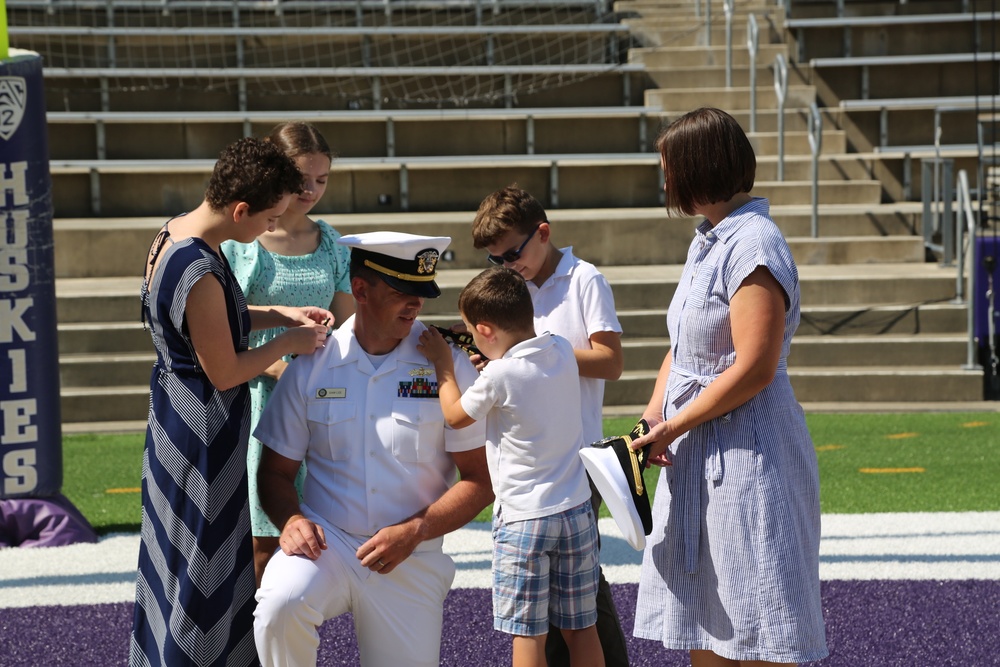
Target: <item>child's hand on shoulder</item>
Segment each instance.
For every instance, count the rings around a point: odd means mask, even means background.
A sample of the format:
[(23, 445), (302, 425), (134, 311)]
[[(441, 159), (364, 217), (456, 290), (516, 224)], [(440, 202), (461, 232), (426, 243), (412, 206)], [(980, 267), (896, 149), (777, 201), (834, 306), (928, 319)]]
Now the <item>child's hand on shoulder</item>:
[(452, 362), (452, 356), (450, 346), (440, 333), (433, 328), (429, 328), (421, 333), (417, 348), (430, 362), (436, 366), (443, 363), (448, 363)]

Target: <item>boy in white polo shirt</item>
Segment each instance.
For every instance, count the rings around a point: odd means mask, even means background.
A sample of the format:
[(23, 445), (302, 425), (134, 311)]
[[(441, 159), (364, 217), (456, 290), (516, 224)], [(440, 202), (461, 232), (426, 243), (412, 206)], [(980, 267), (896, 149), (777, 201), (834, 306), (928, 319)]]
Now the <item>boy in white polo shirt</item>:
[[(513, 185), (490, 194), (481, 203), (473, 223), (473, 246), (487, 251), (490, 263), (515, 269), (527, 281), (533, 304), (535, 331), (550, 331), (567, 339), (573, 347), (579, 371), (584, 442), (591, 443), (603, 439), (602, 413), (605, 381), (619, 379), (624, 366), (621, 338), (622, 329), (616, 314), (614, 296), (607, 280), (594, 265), (574, 256), (572, 247), (559, 248), (552, 240), (552, 232), (544, 207), (529, 193)], [(629, 667), (625, 639), (608, 583), (602, 574), (597, 595), (598, 620), (597, 627), (607, 667)], [(547, 655), (549, 667), (564, 667), (569, 664), (566, 647), (558, 633), (552, 632), (548, 638)], [(592, 488), (593, 512), (598, 515), (602, 500), (596, 489)]]
[(479, 350), (492, 360), (464, 395), (456, 381), (451, 350), (439, 332), (431, 328), (421, 334), (419, 348), (435, 366), (440, 404), (447, 424), (458, 429), (486, 419), (488, 465), (496, 499), (494, 509), (493, 601), (495, 629), (513, 635), (513, 666), (545, 666), (545, 640), (551, 622), (560, 631), (568, 647), (572, 666), (605, 666), (595, 624), (599, 563), (596, 521), (590, 502), (591, 492), (579, 454), (583, 439), (578, 373), (572, 347), (565, 339), (551, 334), (535, 335), (531, 297), (522, 276), (509, 268), (488, 269), (470, 281), (459, 297), (459, 311)]

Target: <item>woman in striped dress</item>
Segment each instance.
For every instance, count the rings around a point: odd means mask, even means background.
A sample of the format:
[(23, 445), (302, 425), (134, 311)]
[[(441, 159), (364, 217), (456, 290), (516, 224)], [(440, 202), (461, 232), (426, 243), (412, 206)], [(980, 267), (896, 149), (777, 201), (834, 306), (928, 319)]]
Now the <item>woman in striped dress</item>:
[[(196, 210), (170, 220), (159, 232), (151, 247), (141, 293), (143, 318), (150, 330), (157, 355), (151, 378), (150, 408), (143, 459), (141, 540), (129, 665), (200, 666), (241, 666), (258, 664), (253, 638), (254, 585), (246, 468), (246, 449), (249, 432), (249, 380), (282, 355), (311, 353), (325, 342), (327, 310), (268, 307), (249, 310), (219, 246), (227, 238), (247, 242), (273, 226), (303, 182), (295, 164), (274, 145), (254, 139), (242, 139), (224, 150), (217, 161), (203, 202)], [(246, 344), (251, 328), (286, 326), (290, 329), (267, 344), (249, 351)]]
[(651, 444), (651, 460), (663, 466), (654, 503), (654, 528), (644, 552), (634, 632), (639, 637), (661, 641), (668, 648), (689, 650), (693, 667), (797, 663), (827, 656), (818, 571), (820, 523), (817, 458), (801, 410), (789, 383), (786, 360), (800, 314), (798, 274), (788, 246), (769, 214), (768, 201), (750, 196), (757, 165), (751, 145), (735, 119), (718, 109), (702, 108), (677, 119), (658, 139), (669, 211), (706, 218), (699, 226), (666, 318), (672, 348), (663, 362), (644, 418), (656, 426), (632, 446)]

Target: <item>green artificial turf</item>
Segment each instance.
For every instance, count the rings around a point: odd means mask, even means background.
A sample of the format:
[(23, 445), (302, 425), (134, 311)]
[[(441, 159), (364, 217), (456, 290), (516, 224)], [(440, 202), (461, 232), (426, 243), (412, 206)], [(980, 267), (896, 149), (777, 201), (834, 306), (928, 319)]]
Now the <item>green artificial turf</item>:
[[(995, 491), (1000, 475), (1000, 413), (903, 413), (895, 414), (813, 414), (806, 417), (816, 447), (821, 479), (821, 508), (824, 513), (904, 512), (927, 511), (1000, 511), (1000, 495)], [(138, 531), (140, 516), (140, 483), (143, 434), (120, 435), (73, 435), (64, 437), (64, 494), (81, 510), (99, 533)], [(604, 431), (607, 436), (630, 432), (636, 418), (605, 419)], [(655, 495), (657, 469), (646, 471), (647, 483)], [(491, 508), (485, 509), (475, 520), (488, 522)]]
[[(848, 513), (942, 511), (1000, 511), (1000, 495), (996, 491), (1000, 473), (1000, 413), (895, 413), (891, 414), (807, 414), (807, 422), (816, 450), (820, 473), (821, 511), (825, 513)], [(605, 420), (605, 433), (626, 433), (631, 429), (634, 419)], [(654, 492), (658, 475), (647, 473), (647, 483)]]
[(1000, 413), (909, 413), (904, 414), (812, 415), (807, 420), (817, 451), (821, 481), (821, 509), (827, 513), (967, 511), (1000, 511), (1000, 495), (996, 492), (1000, 473)]
[(63, 461), (64, 471), (63, 494), (69, 498), (100, 534), (116, 532), (138, 532), (141, 514), (139, 488), (141, 481), (144, 433), (104, 435), (94, 434), (71, 435), (63, 437)]

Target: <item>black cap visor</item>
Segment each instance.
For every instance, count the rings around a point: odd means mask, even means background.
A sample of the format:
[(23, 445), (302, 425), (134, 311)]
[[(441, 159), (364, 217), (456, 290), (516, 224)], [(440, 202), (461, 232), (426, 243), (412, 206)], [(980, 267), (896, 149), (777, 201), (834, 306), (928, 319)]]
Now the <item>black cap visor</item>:
[(441, 291), (435, 281), (417, 282), (404, 280), (378, 272), (375, 273), (388, 285), (399, 292), (410, 295), (426, 298), (436, 298), (441, 295)]

